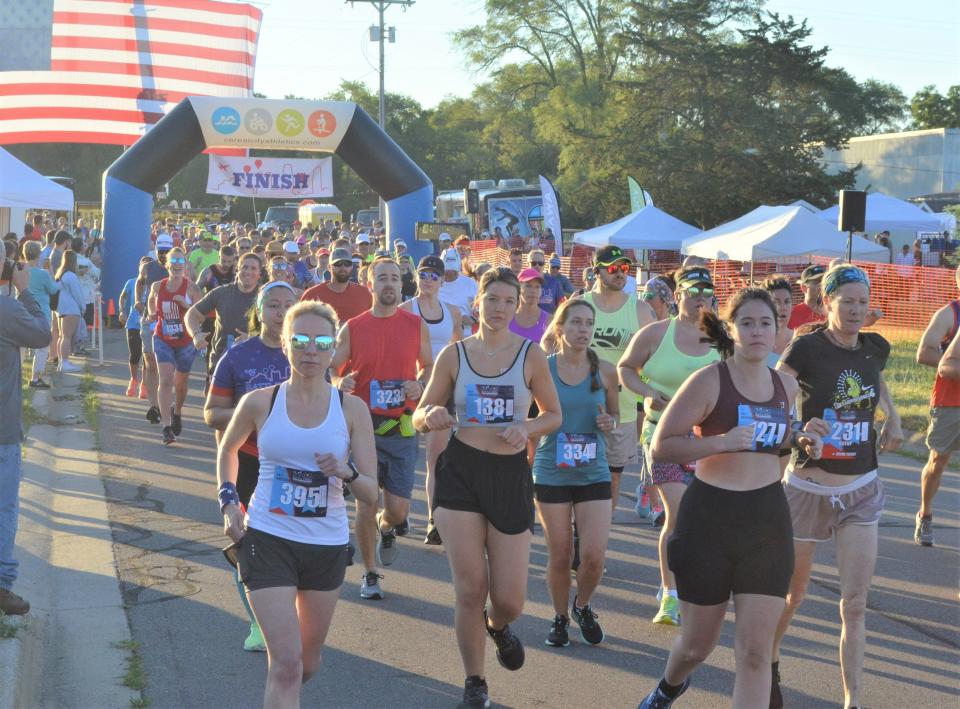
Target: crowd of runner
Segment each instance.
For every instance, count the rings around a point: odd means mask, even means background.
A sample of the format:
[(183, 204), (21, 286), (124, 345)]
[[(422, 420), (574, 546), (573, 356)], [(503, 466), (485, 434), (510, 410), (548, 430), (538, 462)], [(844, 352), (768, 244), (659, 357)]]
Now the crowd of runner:
[[(129, 343), (129, 396), (145, 399), (145, 418), (171, 446), (183, 430), (182, 410), (196, 359), (204, 361), (204, 421), (216, 434), (218, 497), (238, 590), (251, 624), (243, 649), (268, 653), (265, 706), (298, 706), (301, 685), (315, 672), (348, 566), (359, 566), (359, 596), (372, 602), (386, 598), (386, 569), (396, 563), (407, 535), (420, 437), (425, 446), (429, 519), (423, 543), (445, 547), (455, 591), (455, 629), (465, 677), (462, 707), (489, 707), (483, 652), (489, 635), (501, 666), (519, 671), (525, 660), (523, 640), (509, 627), (523, 612), (532, 535), (539, 517), (548, 550), (547, 584), (555, 617), (544, 619), (544, 643), (557, 649), (569, 645), (571, 620), (585, 643), (603, 643), (604, 635), (594, 604), (624, 468), (638, 465), (637, 513), (660, 524), (658, 612), (651, 622), (680, 627), (662, 676), (639, 706), (666, 709), (688, 688), (693, 672), (715, 648), (731, 596), (736, 614), (734, 707), (781, 707), (779, 646), (804, 596), (817, 543), (835, 539), (841, 588), (839, 645), (844, 708), (859, 707), (866, 638), (864, 619), (885, 499), (876, 452), (896, 450), (903, 439), (899, 415), (883, 376), (891, 345), (868, 327), (884, 314), (872, 309), (870, 277), (854, 264), (810, 265), (799, 278), (804, 300), (794, 305), (790, 280), (778, 275), (735, 293), (719, 312), (713, 274), (698, 258), (636, 286), (631, 256), (614, 245), (598, 249), (579, 292), (560, 271), (561, 259), (530, 243), (509, 244), (510, 266), (473, 262), (470, 238), (441, 234), (434, 253), (414, 263), (400, 239), (388, 249), (383, 229), (330, 222), (285, 232), (236, 223), (212, 229), (155, 224), (154, 247), (119, 294), (119, 316)], [(950, 453), (960, 448), (960, 300), (937, 311), (920, 343), (918, 362), (937, 368), (915, 540), (933, 546), (932, 503)], [(88, 305), (78, 259), (98, 255), (67, 233), (54, 230), (47, 249), (27, 239), (22, 256), (32, 268), (30, 287), (53, 323), (57, 367), (70, 372), (75, 333)], [(32, 385), (43, 386), (44, 354), (36, 352)], [(357, 561), (346, 507), (352, 495)]]

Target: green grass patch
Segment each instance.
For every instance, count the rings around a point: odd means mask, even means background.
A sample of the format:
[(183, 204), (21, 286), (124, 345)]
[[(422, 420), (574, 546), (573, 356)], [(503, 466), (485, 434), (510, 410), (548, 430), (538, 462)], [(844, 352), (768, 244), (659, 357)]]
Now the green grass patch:
[(935, 377), (935, 368), (917, 364), (915, 359), (918, 341), (910, 339), (890, 340), (891, 352), (883, 375), (889, 386), (895, 403), (900, 414), (904, 431), (908, 433), (925, 431), (929, 421), (929, 402)]
[(94, 433), (96, 447), (99, 451), (98, 413), (100, 405), (99, 399), (96, 393), (97, 384), (94, 376), (91, 372), (86, 372), (82, 375), (77, 391), (82, 397), (82, 405), (85, 417)]
[(127, 640), (114, 644), (118, 648), (124, 650), (127, 654), (125, 671), (122, 680), (122, 685), (139, 692), (141, 696), (130, 700), (131, 707), (140, 708), (150, 706), (150, 700), (143, 694), (148, 684), (145, 670), (139, 648), (139, 643), (133, 640)]
[(32, 424), (39, 422), (43, 418), (33, 404), (32, 400), (35, 390), (29, 386), (31, 378), (31, 368), (27, 366), (22, 366), (22, 416), (24, 432), (27, 432)]

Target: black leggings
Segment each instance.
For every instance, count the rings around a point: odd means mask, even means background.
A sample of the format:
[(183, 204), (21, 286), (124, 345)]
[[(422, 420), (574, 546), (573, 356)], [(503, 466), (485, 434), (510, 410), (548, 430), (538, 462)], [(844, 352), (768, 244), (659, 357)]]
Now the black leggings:
[(781, 483), (776, 482), (762, 488), (745, 491), (734, 491), (716, 487), (695, 478), (682, 497), (677, 514), (677, 525), (667, 544), (669, 569), (675, 574), (678, 597), (682, 600), (704, 606), (726, 603), (732, 594), (750, 593), (785, 598), (794, 567), (793, 533), (790, 510)]
[(142, 341), (139, 328), (135, 329), (126, 328), (129, 356), (129, 362), (132, 367), (138, 367), (142, 358)]

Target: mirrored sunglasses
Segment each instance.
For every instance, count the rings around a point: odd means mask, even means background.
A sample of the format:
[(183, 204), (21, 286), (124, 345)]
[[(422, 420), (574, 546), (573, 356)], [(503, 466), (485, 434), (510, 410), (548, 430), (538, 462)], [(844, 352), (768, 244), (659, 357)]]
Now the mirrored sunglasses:
[(186, 259), (182, 257), (172, 257), (168, 259), (171, 264), (184, 264), (186, 263)]
[(691, 297), (697, 297), (701, 296), (708, 297), (713, 297), (715, 290), (713, 286), (690, 286), (683, 291)]
[(418, 277), (422, 280), (435, 281), (439, 281), (442, 277), (434, 271), (430, 270), (422, 270), (418, 272)]
[(627, 263), (619, 263), (617, 264), (612, 264), (606, 267), (606, 272), (611, 275), (618, 273), (628, 274), (631, 266)]
[(311, 337), (307, 335), (299, 334), (294, 334), (290, 336), (290, 344), (293, 349), (300, 351), (305, 350), (312, 341), (318, 351), (325, 352), (330, 350), (334, 347), (335, 339), (333, 336), (321, 335)]

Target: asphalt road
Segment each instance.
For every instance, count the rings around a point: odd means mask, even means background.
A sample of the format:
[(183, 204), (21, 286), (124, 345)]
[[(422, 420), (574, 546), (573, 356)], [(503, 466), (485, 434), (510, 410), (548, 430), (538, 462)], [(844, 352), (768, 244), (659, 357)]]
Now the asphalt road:
[[(152, 707), (260, 707), (266, 668), (266, 655), (242, 652), (247, 623), (229, 569), (218, 550), (226, 544), (216, 503), (213, 437), (200, 418), (202, 379), (194, 373), (182, 436), (174, 446), (163, 447), (159, 427), (146, 423), (144, 401), (125, 398), (126, 354), (118, 331), (107, 331), (107, 366), (96, 370), (102, 407), (99, 422), (101, 470), (107, 493), (119, 576), (133, 636), (140, 644)], [(594, 603), (607, 638), (600, 646), (586, 646), (574, 632), (568, 649), (547, 648), (543, 643), (552, 615), (544, 580), (547, 551), (539, 528), (532, 544), (526, 613), (514, 626), (527, 648), (526, 666), (513, 674), (499, 667), (488, 644), (487, 675), (494, 704), (506, 707), (634, 707), (660, 676), (675, 630), (649, 623), (656, 611), (656, 530), (638, 521), (631, 508), (636, 476), (627, 473), (611, 536), (606, 575)], [(927, 550), (912, 543), (913, 519), (919, 494), (919, 462), (904, 457), (885, 456), (880, 471), (887, 490), (887, 510), (881, 523), (880, 556), (870, 599), (863, 699), (864, 707), (957, 707), (960, 690), (960, 613), (957, 602), (960, 531), (960, 473), (947, 473), (937, 501), (936, 547)], [(384, 579), (385, 601), (370, 602), (359, 599), (360, 566), (349, 568), (319, 674), (303, 690), (303, 706), (366, 707), (454, 707), (460, 699), (463, 676), (453, 630), (453, 593), (443, 549), (421, 544), (426, 521), (422, 458), (411, 520), (413, 529)], [(837, 653), (839, 633), (838, 588), (832, 543), (819, 550), (808, 596), (784, 645), (780, 664), (787, 707), (842, 706)], [(734, 676), (732, 611), (717, 649), (693, 677), (693, 685), (677, 707), (728, 707)]]

